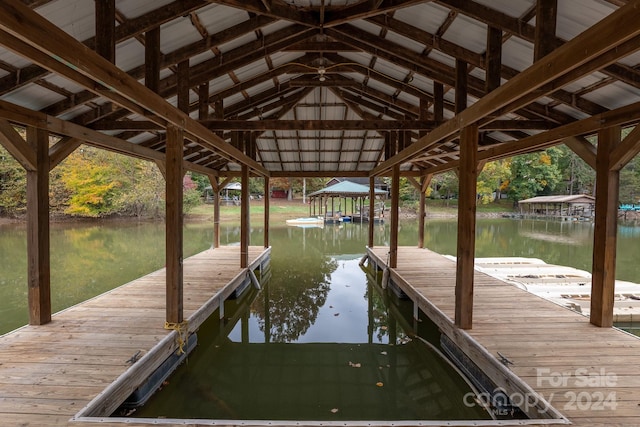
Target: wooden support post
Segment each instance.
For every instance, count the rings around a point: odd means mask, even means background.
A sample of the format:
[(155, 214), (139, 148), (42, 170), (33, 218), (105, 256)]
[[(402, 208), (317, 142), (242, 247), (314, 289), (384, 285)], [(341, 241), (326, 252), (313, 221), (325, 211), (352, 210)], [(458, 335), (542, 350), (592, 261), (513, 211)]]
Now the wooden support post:
[(160, 26), (148, 30), (145, 34), (145, 86), (156, 93), (159, 91), (160, 73), (160, 59), (161, 55), (160, 46)]
[(212, 244), (213, 248), (220, 248), (220, 191), (219, 178), (214, 176), (209, 176), (209, 180), (211, 184), (212, 188), (213, 204), (214, 213), (213, 218), (214, 223), (213, 234), (213, 240)]
[(389, 159), (390, 158), (395, 154), (392, 150), (392, 142), (391, 144), (392, 138), (391, 133), (389, 130), (388, 132), (384, 132), (384, 155), (385, 159)]
[(621, 129), (619, 125), (598, 131), (598, 141), (596, 163), (596, 193), (592, 273), (592, 282), (590, 320), (592, 324), (602, 327), (611, 327), (613, 323), (613, 312), (615, 283), (618, 199), (619, 189), (619, 170), (611, 167), (611, 153), (620, 142), (621, 136)]
[(501, 86), (502, 47), (502, 30), (489, 25), (487, 33), (487, 46), (485, 54), (486, 70), (486, 81), (485, 88), (486, 94)]
[(250, 238), (250, 217), (249, 194), (249, 169), (247, 165), (242, 165), (241, 180), (241, 231), (240, 246), (241, 244), (240, 253), (240, 268), (247, 268), (249, 264), (249, 253), (248, 253)]
[(557, 14), (557, 0), (537, 0), (536, 7), (535, 44), (534, 42), (534, 61), (538, 60), (550, 53), (555, 49), (555, 42)]
[(116, 9), (115, 4), (115, 0), (95, 0), (95, 28), (97, 29), (95, 37), (95, 49), (98, 54), (112, 63), (115, 63), (115, 46), (116, 42), (115, 33), (115, 15)]
[(177, 67), (177, 108), (182, 111), (188, 114), (189, 112), (189, 92), (190, 88), (189, 79), (189, 62), (190, 61), (186, 60), (179, 63)]
[(420, 195), (419, 222), (418, 226), (419, 232), (419, 239), (418, 248), (424, 248), (425, 221), (426, 213), (426, 190), (430, 183), (432, 178), (431, 174), (421, 177), (420, 184)]
[(199, 120), (204, 120), (208, 119), (209, 115), (209, 82), (205, 82), (198, 86), (198, 116)]
[(463, 329), (472, 329), (474, 274), (476, 207), (477, 163), (478, 137), (478, 125), (471, 125), (462, 129), (460, 136), (460, 157), (458, 223), (456, 280), (455, 297), (455, 325)]
[(399, 152), (405, 149), (409, 144), (407, 140), (407, 133), (404, 131), (398, 131), (397, 134), (397, 152)]
[[(423, 97), (424, 98), (420, 98), (419, 105), (419, 118), (421, 121), (425, 121), (429, 119), (429, 114), (428, 109), (429, 103), (427, 99)], [(419, 133), (419, 138), (426, 136), (427, 132), (426, 130), (420, 130)]]
[[(224, 120), (224, 107), (223, 100), (221, 99), (217, 99), (219, 100), (214, 101), (214, 110), (213, 117), (216, 119), (220, 120)], [(223, 137), (223, 131), (216, 131), (215, 134), (220, 137)]]
[(368, 234), (368, 247), (373, 249), (374, 245), (374, 227), (375, 205), (375, 177), (371, 176), (369, 179), (369, 211)]
[(267, 248), (270, 246), (269, 230), (270, 224), (270, 193), (269, 189), (270, 183), (270, 177), (264, 177), (264, 199), (263, 197), (264, 203), (264, 247)]
[(456, 75), (455, 98), (455, 113), (458, 114), (467, 108), (467, 87), (468, 75), (467, 68), (468, 66), (466, 61), (458, 59), (456, 59)]
[(27, 169), (27, 243), (28, 269), (27, 273), (28, 287), (29, 323), (33, 325), (40, 325), (50, 322), (51, 318), (50, 263), (49, 205), (49, 181), (48, 132), (28, 126), (27, 131), (27, 143), (35, 153), (35, 170)]
[(434, 95), (433, 93), (434, 99), (434, 120), (438, 123), (443, 122), (444, 118), (444, 87), (442, 83), (434, 81), (433, 87)]
[(390, 245), (389, 268), (397, 268), (398, 246), (399, 213), (399, 196), (400, 166), (395, 164), (392, 170), (391, 208), (390, 239)]
[(183, 319), (183, 173), (183, 147), (184, 143), (183, 130), (170, 124), (167, 128), (166, 159), (166, 321), (170, 323), (181, 323)]

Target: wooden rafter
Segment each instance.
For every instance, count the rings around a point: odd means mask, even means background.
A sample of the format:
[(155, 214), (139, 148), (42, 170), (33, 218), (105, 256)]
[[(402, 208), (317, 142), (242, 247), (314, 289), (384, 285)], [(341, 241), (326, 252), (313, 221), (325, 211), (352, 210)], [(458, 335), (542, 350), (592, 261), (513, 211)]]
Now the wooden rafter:
[(568, 80), (577, 78), (592, 71), (596, 67), (600, 65), (599, 61), (605, 56), (613, 62), (628, 51), (619, 49), (624, 43), (637, 37), (640, 32), (640, 28), (634, 20), (640, 12), (631, 3), (610, 15), (583, 33), (534, 64), (524, 72), (515, 77), (504, 85), (484, 97), (456, 117), (456, 119), (445, 123), (417, 142), (377, 167), (371, 173), (375, 175), (389, 169), (392, 165), (405, 161), (417, 153), (454, 135), (458, 132), (461, 123), (469, 124), (476, 123), (486, 117), (497, 112), (503, 113), (519, 108), (530, 99), (531, 94), (535, 91), (537, 96), (544, 95), (538, 91), (546, 86), (549, 92), (553, 89), (549, 83), (564, 77)]
[[(73, 73), (67, 73), (78, 83), (84, 85), (87, 89), (96, 90), (98, 84), (107, 84), (111, 91), (101, 91), (98, 87), (97, 91), (129, 109), (131, 103), (126, 99), (134, 99), (139, 101), (135, 104), (147, 104), (147, 110), (156, 112), (158, 121), (163, 124), (167, 122), (183, 127), (198, 143), (209, 146), (215, 150), (224, 152), (264, 174), (269, 174), (261, 165), (229, 146), (203, 127), (192, 120), (185, 114), (169, 106), (164, 100), (142, 86), (125, 73), (118, 69), (30, 10), (17, 1), (9, 0), (0, 7), (0, 27), (18, 39), (23, 39), (33, 46), (40, 53), (64, 60), (74, 66)], [(33, 53), (45, 68), (58, 68), (56, 59), (47, 59)], [(78, 51), (83, 51), (81, 57), (93, 60), (88, 62), (78, 60)], [(87, 84), (86, 78), (95, 79), (94, 84)], [(25, 26), (31, 29), (25, 32)], [(146, 102), (140, 102), (145, 97)]]

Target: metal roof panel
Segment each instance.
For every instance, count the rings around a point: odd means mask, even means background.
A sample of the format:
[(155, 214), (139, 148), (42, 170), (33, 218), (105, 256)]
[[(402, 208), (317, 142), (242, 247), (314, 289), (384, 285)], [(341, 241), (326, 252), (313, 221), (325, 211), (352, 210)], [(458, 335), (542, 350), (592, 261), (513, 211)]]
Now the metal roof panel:
[(469, 50), (479, 53), (483, 53), (486, 49), (487, 31), (487, 26), (473, 19), (459, 13), (456, 18), (443, 35), (443, 39), (450, 41)]
[(164, 24), (161, 27), (161, 43), (160, 50), (165, 54), (172, 52), (180, 48), (203, 39), (201, 35), (193, 25), (188, 17), (182, 17)]
[(395, 18), (408, 24), (421, 29), (431, 34), (435, 34), (446, 19), (450, 10), (433, 2), (429, 2), (427, 3), (397, 10), (394, 15)]
[(75, 0), (57, 0), (46, 4), (35, 11), (77, 40), (83, 41), (95, 36), (96, 32), (95, 27), (95, 2)]
[(172, 3), (175, 0), (138, 0), (134, 1), (122, 0), (116, 0), (115, 4), (118, 11), (127, 18), (130, 19), (140, 16)]
[(604, 1), (594, 0), (564, 0), (557, 3), (557, 15), (556, 32), (557, 36), (565, 40), (570, 40), (617, 9), (611, 4)]
[(610, 109), (615, 109), (627, 105), (631, 103), (640, 102), (640, 89), (631, 86), (622, 82), (615, 82), (609, 85), (601, 87), (594, 91), (585, 94), (584, 98)]
[(53, 92), (41, 86), (32, 83), (21, 87), (11, 92), (0, 97), (4, 101), (10, 102), (20, 106), (35, 110), (39, 110), (57, 102), (64, 100), (65, 97), (55, 92)]
[(533, 44), (516, 37), (512, 37), (503, 44), (503, 64), (516, 70), (521, 71), (532, 65), (533, 61)]
[(120, 43), (116, 47), (116, 66), (125, 71), (131, 70), (141, 65), (144, 65), (145, 49), (143, 45), (139, 43), (137, 39), (132, 38)]

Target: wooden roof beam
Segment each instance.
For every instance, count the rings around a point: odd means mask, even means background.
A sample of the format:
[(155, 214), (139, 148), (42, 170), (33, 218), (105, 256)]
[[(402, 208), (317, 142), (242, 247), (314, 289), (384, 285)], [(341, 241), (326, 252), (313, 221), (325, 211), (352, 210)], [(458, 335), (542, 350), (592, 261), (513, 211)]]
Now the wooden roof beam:
[[(637, 123), (640, 116), (640, 102), (558, 127), (551, 130), (516, 141), (502, 143), (480, 151), (477, 159), (491, 161), (512, 156), (545, 149), (564, 142), (591, 166), (595, 166), (595, 151), (593, 145), (584, 140), (583, 136), (595, 134), (599, 129), (615, 126), (624, 126)], [(640, 150), (640, 145), (637, 140), (640, 130), (626, 144), (621, 143), (614, 152), (617, 165), (621, 164), (622, 157), (632, 155), (635, 150)], [(452, 162), (447, 168), (441, 167), (437, 170), (430, 169), (429, 172), (438, 173), (458, 166)], [(577, 149), (576, 141), (583, 146)]]
[[(268, 171), (254, 160), (249, 158), (238, 150), (231, 147), (204, 127), (129, 76), (124, 72), (24, 5), (18, 0), (5, 0), (0, 5), (0, 28), (12, 36), (30, 45), (31, 49), (19, 49), (15, 52), (36, 61), (40, 61), (42, 66), (59, 71), (59, 64), (74, 72), (64, 74), (72, 77), (74, 81), (128, 109), (138, 112), (162, 124), (171, 124), (183, 128), (188, 138), (192, 138), (205, 147), (225, 153), (240, 162), (247, 165), (262, 174), (268, 175)], [(34, 50), (50, 58), (45, 60), (39, 55), (35, 54)], [(131, 109), (131, 103), (139, 107)]]
[[(124, 24), (120, 25), (115, 28), (115, 37), (116, 43), (141, 34), (151, 28), (156, 27), (204, 6), (210, 3), (206, 0), (177, 0), (172, 3), (166, 5), (135, 18), (128, 21)], [(5, 94), (36, 80), (44, 77), (50, 73), (50, 71), (35, 64), (20, 69), (15, 75), (10, 75), (0, 78), (0, 95)], [(95, 36), (82, 42), (92, 50), (95, 45)]]
[(342, 24), (351, 21), (393, 12), (400, 9), (412, 6), (419, 3), (424, 3), (424, 0), (366, 0), (338, 10), (334, 10), (326, 11), (326, 16), (323, 27), (327, 28)]
[(586, 163), (595, 170), (596, 168), (596, 147), (592, 144), (585, 138), (581, 136), (573, 136), (563, 140), (564, 144), (568, 147), (582, 159)]
[(37, 164), (36, 153), (35, 151), (14, 128), (7, 120), (0, 119), (0, 143), (21, 165), (26, 171), (33, 171), (37, 170)]
[(605, 18), (561, 47), (557, 49), (494, 91), (487, 95), (458, 115), (435, 129), (429, 134), (375, 168), (372, 172), (373, 177), (390, 169), (393, 165), (402, 163), (429, 147), (446, 140), (456, 134), (462, 127), (478, 122), (499, 111), (514, 110), (521, 107), (534, 92), (538, 98), (553, 90), (552, 82), (568, 76), (574, 80), (599, 68), (602, 64), (598, 61), (603, 55), (612, 62), (629, 52), (625, 49), (617, 49), (629, 41), (633, 41), (640, 33), (640, 1), (633, 1)]
[[(159, 71), (183, 61), (191, 57), (205, 52), (215, 46), (226, 43), (271, 23), (273, 20), (263, 17), (255, 17), (215, 34), (208, 36), (206, 39), (195, 42), (159, 57), (157, 67)], [(90, 91), (84, 91), (73, 94), (70, 98), (58, 102), (44, 109), (43, 112), (50, 115), (59, 115), (75, 107), (86, 103), (98, 97), (96, 94)], [(130, 76), (138, 80), (146, 76), (149, 61), (145, 61), (146, 64), (127, 71)], [(158, 88), (151, 88), (154, 92), (158, 92), (160, 83), (158, 80)], [(284, 37), (283, 33), (278, 33), (279, 37)], [(148, 32), (153, 32), (158, 30), (152, 29)], [(165, 86), (169, 86), (164, 79)], [(176, 85), (174, 77), (173, 85)], [(84, 122), (81, 124), (86, 124), (89, 122)]]
[[(466, 15), (489, 25), (501, 28), (506, 32), (514, 34), (523, 39), (535, 44), (535, 27), (516, 18), (511, 17), (499, 11), (480, 4), (470, 0), (434, 0), (446, 7), (454, 9)], [(640, 71), (634, 69), (626, 65), (612, 63), (601, 69), (600, 71), (617, 79), (640, 89)], [(558, 47), (566, 42), (556, 36), (553, 41)]]
[[(437, 37), (425, 31), (412, 26), (391, 17), (375, 17), (368, 20), (373, 23), (416, 41), (453, 57), (462, 59), (475, 67), (486, 70), (489, 80), (484, 83), (482, 94), (488, 92), (486, 84), (491, 82), (491, 89), (500, 86), (500, 78), (511, 79), (520, 72), (503, 64), (499, 59), (501, 47), (496, 39), (499, 29), (490, 26), (488, 32), (488, 44), (491, 55), (481, 55), (456, 44)], [(561, 89), (558, 89), (548, 95), (553, 99), (577, 109), (587, 114), (597, 114), (607, 110), (603, 107), (578, 95), (573, 94)], [(493, 33), (491, 40), (489, 47), (489, 36)], [(480, 97), (481, 93), (476, 93), (474, 96)], [(480, 91), (480, 86), (475, 86)], [(566, 122), (571, 120), (563, 120)]]
[[(0, 117), (9, 122), (17, 123), (23, 126), (30, 126), (48, 131), (54, 134), (66, 136), (49, 149), (49, 155), (65, 157), (77, 147), (79, 141), (100, 148), (117, 153), (152, 161), (159, 160), (164, 162), (165, 158), (163, 153), (96, 131), (92, 130), (70, 122), (63, 120), (4, 101), (0, 101)], [(185, 161), (185, 169), (207, 174), (216, 174), (216, 172)], [(66, 155), (57, 151), (67, 151)], [(53, 168), (60, 160), (56, 160), (55, 164), (51, 166)]]
[(210, 119), (208, 120), (200, 121), (210, 129), (215, 130), (326, 130), (381, 130), (432, 129), (438, 124), (433, 121), (405, 120), (392, 121), (394, 120), (285, 120), (217, 120)]
[(212, 2), (243, 10), (247, 11), (251, 14), (264, 15), (273, 18), (298, 23), (310, 27), (319, 27), (320, 23), (319, 19), (314, 13), (296, 8), (290, 6), (283, 2), (270, 2), (270, 7), (267, 8), (261, 0), (210, 0)]

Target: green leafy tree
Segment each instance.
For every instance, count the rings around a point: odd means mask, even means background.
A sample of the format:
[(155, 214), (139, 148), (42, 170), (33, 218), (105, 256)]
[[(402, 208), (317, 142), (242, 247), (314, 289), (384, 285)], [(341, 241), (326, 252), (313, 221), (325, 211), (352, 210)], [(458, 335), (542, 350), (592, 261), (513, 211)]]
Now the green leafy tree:
[(251, 195), (259, 195), (257, 194), (263, 195), (265, 194), (264, 185), (264, 179), (262, 178), (250, 178), (249, 181), (249, 191)]
[(447, 201), (451, 198), (457, 196), (458, 192), (459, 182), (457, 175), (452, 170), (438, 175), (434, 176), (430, 184), (431, 192), (430, 190), (429, 196), (434, 199), (445, 198)]
[(595, 181), (595, 170), (592, 168), (574, 152), (565, 145), (562, 145), (557, 147), (561, 154), (559, 160), (558, 166), (562, 174), (562, 179), (566, 184), (566, 194), (592, 194)]
[(509, 196), (515, 201), (521, 200), (540, 195), (550, 195), (556, 188), (562, 179), (562, 174), (559, 168), (558, 163), (561, 153), (558, 148), (553, 147), (538, 153), (531, 153), (515, 157), (511, 160), (511, 177), (509, 191)]
[(627, 164), (620, 172), (619, 195), (619, 199), (620, 203), (631, 203), (635, 204), (640, 203), (640, 156), (637, 156)]
[(399, 184), (399, 198), (404, 202), (417, 200), (419, 197), (419, 192), (409, 180), (405, 177), (401, 177)]
[(183, 179), (183, 212), (188, 213), (196, 207), (202, 204), (202, 193), (199, 191), (197, 183), (193, 181), (190, 173), (187, 173)]
[(197, 190), (201, 193), (200, 194), (204, 195), (206, 187), (207, 187), (211, 185), (208, 177), (205, 175), (193, 172), (191, 172), (190, 175), (191, 179), (196, 185)]

